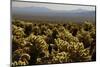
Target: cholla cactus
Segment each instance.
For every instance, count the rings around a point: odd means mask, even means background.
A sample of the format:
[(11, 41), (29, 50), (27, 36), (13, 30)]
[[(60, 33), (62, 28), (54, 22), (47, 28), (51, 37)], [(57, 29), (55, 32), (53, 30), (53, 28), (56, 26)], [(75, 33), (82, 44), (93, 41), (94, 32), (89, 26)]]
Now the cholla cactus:
[(13, 56), (13, 66), (14, 66), (18, 65), (17, 66), (21, 65), (25, 65), (29, 64), (28, 61), (29, 59), (30, 61), (30, 55), (26, 53), (23, 49), (16, 49), (18, 50), (14, 51)]
[(48, 29), (45, 31), (43, 32), (48, 36), (52, 35), (53, 32), (49, 29)]
[(83, 25), (84, 30), (89, 31), (91, 31), (94, 27), (92, 23), (87, 21), (85, 21)]
[(77, 37), (79, 40), (79, 41), (84, 43), (84, 45), (86, 48), (90, 46), (93, 40), (92, 36), (91, 38), (91, 33), (87, 31), (84, 31), (82, 28), (80, 32), (78, 32)]
[(82, 61), (80, 62), (85, 61), (90, 61), (91, 60), (91, 56), (88, 48), (85, 49), (83, 43), (79, 43), (78, 41), (78, 43), (72, 42), (69, 44), (73, 46), (70, 47), (70, 52), (69, 50), (70, 54), (70, 57), (72, 61), (72, 62), (76, 62), (79, 61), (77, 62)]
[[(73, 42), (73, 41), (69, 43), (60, 39), (60, 38), (56, 39), (55, 40), (55, 45), (56, 43), (58, 47), (60, 52), (63, 51), (70, 53), (69, 54), (69, 58), (72, 60), (69, 62), (73, 61), (71, 62), (78, 61), (87, 61), (85, 60), (89, 61), (91, 58), (90, 54), (89, 49), (85, 49), (83, 43), (77, 42)], [(89, 52), (85, 52), (85, 50), (87, 51)], [(84, 51), (84, 52), (83, 53), (83, 51)], [(77, 58), (77, 56), (78, 56), (78, 57)]]
[(58, 49), (61, 51), (65, 51), (65, 53), (68, 49), (70, 45), (68, 42), (63, 40), (59, 38), (58, 38), (56, 39), (55, 40), (55, 45), (57, 45)]
[(69, 42), (72, 41), (78, 42), (79, 41), (77, 37), (75, 37), (66, 29), (64, 28), (63, 27), (61, 32), (59, 31), (57, 36), (62, 39)]
[[(48, 56), (49, 55), (48, 48), (48, 44), (47, 44), (42, 36), (38, 36), (31, 34), (31, 37), (30, 35), (29, 40), (33, 43), (34, 41), (34, 44), (38, 50), (39, 52), (40, 50), (40, 54), (41, 52), (45, 54), (45, 56)], [(31, 38), (31, 39), (30, 40), (30, 38)]]
[(69, 55), (71, 54), (64, 52), (59, 52), (61, 53), (54, 54), (52, 59), (52, 63), (62, 63), (69, 62), (70, 61), (69, 57), (71, 57)]
[[(95, 60), (96, 56), (96, 29), (95, 24), (94, 24), (87, 22), (81, 24), (75, 23), (61, 23), (63, 24), (55, 23), (39, 23), (35, 23), (37, 21), (31, 22), (27, 22), (19, 20), (13, 20), (12, 31), (12, 66), (18, 66), (40, 64), (47, 64), (64, 63), (75, 62), (79, 62), (90, 61)], [(37, 22), (41, 22), (43, 21), (39, 21)]]
[(25, 36), (24, 29), (20, 27), (18, 27), (14, 25), (12, 27), (12, 31), (13, 33), (11, 34), (16, 35), (16, 38), (21, 38)]

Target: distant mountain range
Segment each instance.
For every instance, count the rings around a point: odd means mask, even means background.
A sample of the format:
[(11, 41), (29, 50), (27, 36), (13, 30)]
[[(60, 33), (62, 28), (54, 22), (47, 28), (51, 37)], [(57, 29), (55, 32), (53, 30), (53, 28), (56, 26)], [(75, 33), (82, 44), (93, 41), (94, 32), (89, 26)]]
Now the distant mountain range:
[(13, 17), (18, 17), (16, 18), (20, 17), (18, 18), (32, 19), (34, 18), (37, 19), (35, 18), (40, 19), (47, 19), (52, 20), (56, 19), (63, 20), (65, 19), (71, 21), (69, 20), (77, 21), (75, 22), (79, 21), (80, 22), (81, 21), (90, 20), (94, 22), (95, 22), (95, 11), (84, 10), (82, 9), (72, 10), (66, 11), (68, 10), (52, 10), (45, 7), (12, 7), (12, 13)]

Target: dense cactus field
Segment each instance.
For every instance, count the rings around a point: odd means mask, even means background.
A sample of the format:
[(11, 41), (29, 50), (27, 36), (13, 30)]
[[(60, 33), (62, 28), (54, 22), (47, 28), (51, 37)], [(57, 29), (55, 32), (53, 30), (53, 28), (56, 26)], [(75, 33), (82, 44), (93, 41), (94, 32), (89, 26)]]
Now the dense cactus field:
[(94, 23), (87, 21), (82, 22), (84, 23), (76, 23), (72, 22), (68, 23), (69, 22), (63, 23), (46, 23), (48, 22), (41, 23), (31, 22), (19, 20), (13, 20), (12, 23), (12, 66), (16, 66), (31, 65), (49, 64), (67, 63), (80, 62), (86, 62), (95, 61), (96, 59), (96, 28)]

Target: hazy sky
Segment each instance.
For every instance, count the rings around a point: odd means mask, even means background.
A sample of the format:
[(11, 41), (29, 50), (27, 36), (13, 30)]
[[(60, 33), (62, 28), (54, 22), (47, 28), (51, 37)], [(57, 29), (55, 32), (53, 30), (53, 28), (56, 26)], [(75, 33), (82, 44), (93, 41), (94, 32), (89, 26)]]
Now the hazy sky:
[(34, 6), (39, 7), (44, 7), (54, 10), (75, 10), (79, 9), (88, 10), (95, 10), (95, 7), (93, 6), (85, 6), (73, 5), (69, 5), (55, 4), (50, 4), (42, 3), (38, 3), (24, 2), (12, 2), (12, 7), (30, 7)]

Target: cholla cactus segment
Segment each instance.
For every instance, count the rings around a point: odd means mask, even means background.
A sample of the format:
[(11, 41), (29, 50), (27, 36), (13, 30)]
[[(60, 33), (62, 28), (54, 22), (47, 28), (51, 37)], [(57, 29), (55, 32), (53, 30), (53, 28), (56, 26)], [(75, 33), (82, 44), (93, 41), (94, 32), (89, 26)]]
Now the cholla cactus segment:
[(28, 54), (22, 54), (21, 57), (22, 59), (26, 58), (24, 59), (30, 60), (30, 55)]

